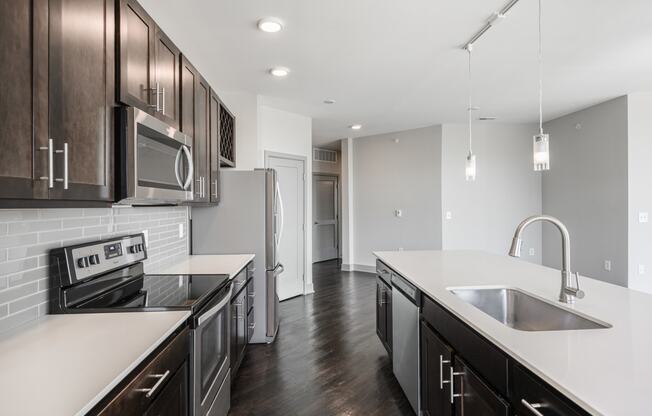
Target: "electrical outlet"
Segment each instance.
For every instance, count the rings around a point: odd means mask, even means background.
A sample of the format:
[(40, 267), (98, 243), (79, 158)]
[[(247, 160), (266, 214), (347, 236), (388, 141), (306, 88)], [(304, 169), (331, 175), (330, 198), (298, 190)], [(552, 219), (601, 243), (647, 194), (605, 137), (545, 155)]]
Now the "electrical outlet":
[(144, 239), (145, 247), (149, 247), (149, 241), (148, 234), (148, 230), (143, 230), (142, 232), (144, 235)]
[(403, 247), (399, 247), (398, 250), (398, 251), (402, 251), (405, 249)]
[(528, 252), (529, 254), (529, 256), (534, 256), (535, 254), (535, 249), (533, 248), (529, 248)]
[(646, 272), (646, 268), (644, 264), (639, 264), (638, 267), (638, 274), (640, 275), (644, 275)]
[(446, 220), (451, 220), (452, 218), (452, 212), (450, 211), (446, 211), (445, 216)]
[(184, 224), (179, 224), (178, 227), (178, 232), (179, 238), (183, 238), (184, 236)]
[(403, 214), (401, 209), (396, 209), (394, 213), (397, 218), (401, 218)]
[(611, 271), (611, 266), (612, 268), (611, 261), (609, 260), (605, 260), (604, 263), (604, 270), (607, 271)]
[(638, 217), (639, 215), (639, 223), (648, 223), (648, 212), (639, 212)]

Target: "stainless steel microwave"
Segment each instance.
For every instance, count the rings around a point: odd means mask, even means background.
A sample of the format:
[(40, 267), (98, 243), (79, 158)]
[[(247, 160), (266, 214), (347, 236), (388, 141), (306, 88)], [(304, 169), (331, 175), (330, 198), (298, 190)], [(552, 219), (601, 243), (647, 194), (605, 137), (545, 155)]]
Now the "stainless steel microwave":
[(132, 107), (122, 107), (117, 110), (117, 147), (115, 168), (116, 174), (116, 200), (118, 204), (145, 205), (177, 204), (193, 200), (193, 167), (192, 138), (143, 111)]

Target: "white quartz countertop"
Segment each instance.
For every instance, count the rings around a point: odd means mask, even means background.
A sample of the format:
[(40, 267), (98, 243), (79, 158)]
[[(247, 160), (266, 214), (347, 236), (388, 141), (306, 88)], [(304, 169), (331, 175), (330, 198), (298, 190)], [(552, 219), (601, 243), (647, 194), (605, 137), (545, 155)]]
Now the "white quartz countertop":
[(85, 414), (148, 356), (191, 315), (188, 311), (168, 312), (136, 312), (89, 314), (48, 315), (36, 322), (9, 333), (0, 338), (0, 415), (40, 416), (68, 416)]
[(611, 324), (610, 329), (528, 332), (509, 328), (449, 292), (447, 288), (465, 286), (506, 286), (519, 288), (557, 303), (561, 280), (559, 271), (508, 257), (473, 251), (398, 251), (373, 253), (381, 260), (526, 367), (556, 388), (591, 414), (620, 416), (631, 415), (641, 416), (651, 414), (652, 376), (652, 295), (609, 284), (590, 278), (580, 277), (580, 285), (587, 295), (569, 308)]
[(228, 275), (231, 279), (244, 268), (250, 261), (254, 259), (254, 254), (227, 254), (223, 255), (188, 255), (176, 264), (153, 270), (147, 269), (146, 272), (150, 274), (157, 274), (174, 275), (179, 274)]

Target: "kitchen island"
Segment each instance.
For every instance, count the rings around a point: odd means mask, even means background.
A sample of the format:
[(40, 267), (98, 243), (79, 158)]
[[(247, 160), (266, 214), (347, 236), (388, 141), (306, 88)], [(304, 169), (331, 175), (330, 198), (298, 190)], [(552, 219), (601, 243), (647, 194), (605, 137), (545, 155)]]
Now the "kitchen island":
[[(649, 320), (652, 315), (652, 296), (647, 294), (580, 276), (580, 284), (587, 296), (570, 306), (557, 301), (560, 288), (560, 271), (512, 258), (474, 251), (399, 251), (374, 253), (380, 261), (421, 290), (425, 299), (421, 312), (448, 319), (439, 312), (451, 315), (451, 325), (463, 325), (483, 342), (487, 342), (500, 353), (489, 360), (486, 356), (482, 366), (489, 362), (495, 364), (503, 355), (515, 365), (505, 369), (505, 386), (495, 388), (504, 396), (510, 396), (522, 386), (514, 381), (521, 366), (562, 395), (569, 403), (592, 415), (641, 415), (650, 413), (648, 397), (652, 390), (649, 381), (652, 376), (652, 326)], [(455, 295), (449, 289), (460, 287), (506, 287), (517, 288), (596, 320), (609, 324), (610, 328), (574, 330), (540, 331), (521, 331), (508, 327)], [(502, 371), (501, 364), (493, 368)]]

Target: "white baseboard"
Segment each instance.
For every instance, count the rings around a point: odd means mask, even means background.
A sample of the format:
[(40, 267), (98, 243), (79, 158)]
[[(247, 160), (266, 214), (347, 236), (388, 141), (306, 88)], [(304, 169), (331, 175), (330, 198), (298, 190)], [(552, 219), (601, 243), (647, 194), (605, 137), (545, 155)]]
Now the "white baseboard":
[(307, 284), (306, 283), (304, 290), (304, 295), (308, 295), (314, 293), (314, 285), (311, 283)]
[(351, 264), (350, 264), (342, 264), (341, 269), (343, 271), (353, 271), (358, 272), (375, 273), (376, 269), (374, 265)]

